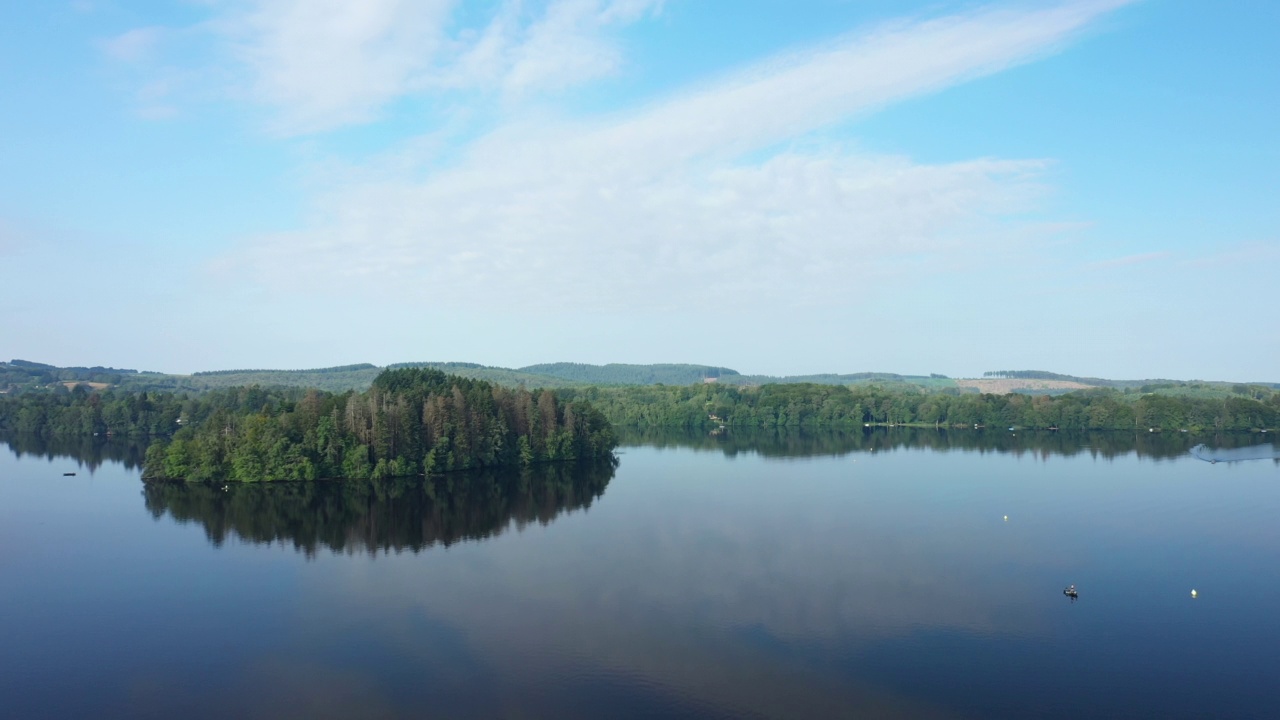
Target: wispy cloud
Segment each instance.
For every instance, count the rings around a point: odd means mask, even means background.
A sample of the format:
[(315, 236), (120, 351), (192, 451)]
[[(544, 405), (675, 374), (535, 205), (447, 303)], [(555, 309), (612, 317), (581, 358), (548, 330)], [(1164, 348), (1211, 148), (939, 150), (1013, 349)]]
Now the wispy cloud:
[(168, 61), (167, 52), (199, 38), (199, 33), (189, 28), (169, 28), (158, 26), (149, 26), (133, 29), (100, 41), (99, 48), (104, 56), (111, 61), (113, 69), (122, 79), (122, 84), (130, 89), (135, 115), (146, 120), (165, 120), (178, 116), (183, 98), (189, 94), (189, 85), (199, 85), (200, 72), (183, 68)]
[(895, 101), (1006, 68), (1050, 52), (1119, 2), (1084, 2), (1033, 10), (986, 10), (928, 20), (901, 22), (786, 56), (633, 111), (587, 121), (512, 120), (468, 145), (449, 167), (419, 165), (393, 170), (368, 169), (336, 180), (319, 194), (313, 220), (302, 230), (259, 237), (224, 259), (222, 265), (278, 285), (335, 284), (360, 294), (390, 292), (436, 303), (534, 308), (614, 305), (681, 306), (727, 299), (790, 303), (849, 300), (904, 258), (1002, 252), (1023, 237), (1000, 218), (1034, 206), (1044, 161), (988, 159), (929, 165), (799, 138)]
[[(460, 65), (464, 67), (487, 67), (487, 71), (473, 77), (473, 81), (483, 79), (495, 82), (505, 91), (519, 95), (546, 90), (559, 90), (613, 74), (622, 64), (622, 53), (606, 34), (610, 28), (633, 23), (660, 9), (661, 3), (654, 0), (618, 0), (603, 3), (596, 0), (565, 0), (551, 5), (543, 17), (523, 29), (501, 18), (491, 25), (481, 52), (469, 51)], [(488, 59), (484, 64), (471, 62), (477, 56)]]
[[(220, 14), (204, 25), (242, 70), (231, 82), (231, 88), (276, 111), (270, 129), (281, 135), (310, 134), (377, 120), (387, 106), (401, 97), (447, 91), (479, 91), (519, 95), (561, 89), (609, 75), (621, 65), (620, 53), (609, 32), (659, 11), (659, 0), (553, 0), (540, 6), (509, 0), (477, 25), (468, 25), (460, 19), (457, 0), (252, 0)], [(125, 36), (115, 41), (127, 47)]]
[(138, 62), (149, 58), (156, 50), (166, 31), (162, 28), (152, 26), (132, 29), (103, 41), (101, 46), (104, 53), (113, 60), (125, 62)]
[(1170, 253), (1166, 251), (1144, 253), (1129, 255), (1090, 263), (1090, 267), (1097, 269), (1102, 269), (1135, 265), (1142, 264), (1165, 259), (1170, 257)]
[(310, 132), (372, 120), (383, 105), (419, 83), (428, 71), (445, 40), (442, 31), (454, 4), (448, 0), (365, 0), (353, 3), (342, 0), (256, 0), (244, 10), (218, 19), (212, 25), (231, 45), (233, 54), (248, 71), (246, 80), (253, 99), (279, 109), (275, 129), (288, 133)]
[(1246, 275), (1262, 275), (1269, 278), (1274, 274), (1273, 270), (1280, 262), (1280, 237), (1262, 241), (1231, 242), (1223, 245), (1218, 251), (1190, 259), (1184, 264), (1188, 267), (1198, 269), (1234, 268), (1238, 277)]

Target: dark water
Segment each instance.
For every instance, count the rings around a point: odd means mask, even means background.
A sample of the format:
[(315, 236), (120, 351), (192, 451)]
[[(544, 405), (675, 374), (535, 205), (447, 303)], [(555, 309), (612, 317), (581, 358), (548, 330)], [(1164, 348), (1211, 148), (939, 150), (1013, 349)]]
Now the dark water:
[[(1280, 464), (1272, 460), (1205, 463), (1189, 452), (1200, 441), (1214, 451), (1258, 445), (1258, 436), (1205, 438), (1165, 435), (885, 432), (848, 434), (631, 435), (616, 464), (403, 481), (221, 487), (141, 484), (137, 464), (141, 448), (118, 442), (53, 444), (15, 438), (0, 456), (0, 717), (501, 717), (1280, 718)], [(1075, 603), (1061, 594), (1068, 582), (1081, 590)]]

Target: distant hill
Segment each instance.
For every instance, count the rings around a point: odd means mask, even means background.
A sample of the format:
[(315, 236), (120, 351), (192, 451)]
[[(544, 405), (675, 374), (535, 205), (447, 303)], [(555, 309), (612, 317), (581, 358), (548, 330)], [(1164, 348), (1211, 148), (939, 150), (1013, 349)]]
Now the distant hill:
[(189, 376), (173, 375), (161, 376), (181, 389), (200, 391), (228, 387), (256, 385), (267, 387), (309, 387), (336, 392), (366, 389), (383, 369), (373, 364), (359, 364), (322, 368), (291, 370), (276, 370), (260, 369), (198, 372)]
[(1001, 371), (988, 371), (983, 373), (983, 378), (1000, 379), (1035, 380), (1056, 381), (1077, 384), (1094, 387), (1134, 387), (1152, 383), (1175, 382), (1168, 380), (1115, 380), (1100, 378), (1069, 375), (1039, 370), (1003, 370)]
[(983, 380), (960, 381), (963, 385), (987, 392), (1041, 392), (1055, 394), (1089, 388), (1107, 388), (1143, 394), (1154, 394), (1204, 398), (1223, 398), (1235, 395), (1260, 397), (1272, 390), (1280, 389), (1280, 383), (1266, 382), (1238, 383), (1215, 381), (1158, 379), (1118, 380), (1068, 375), (1038, 370), (985, 371)]
[[(394, 363), (386, 368), (429, 367), (451, 374), (505, 385), (555, 389), (588, 386), (659, 385), (683, 386), (712, 381), (721, 384), (743, 386), (801, 383), (833, 385), (876, 385), (917, 389), (925, 391), (1055, 394), (1085, 389), (1109, 389), (1117, 392), (1215, 398), (1243, 395), (1258, 398), (1280, 388), (1280, 383), (1244, 383), (1162, 380), (1115, 380), (1074, 376), (1035, 370), (986, 372), (982, 379), (956, 380), (937, 374), (925, 376), (877, 372), (785, 376), (745, 375), (731, 368), (691, 364), (616, 364), (598, 365), (563, 362), (508, 368), (464, 362), (427, 362)], [(264, 387), (311, 387), (333, 392), (367, 389), (384, 368), (367, 363), (321, 368), (290, 370), (250, 369), (198, 372), (187, 376), (107, 367), (61, 367), (17, 359), (0, 364), (0, 394), (84, 383), (95, 389), (111, 387), (142, 391), (155, 390), (198, 393), (225, 387), (258, 385)]]
[(954, 387), (954, 381), (941, 375), (916, 376), (871, 372), (847, 374), (823, 374), (788, 376), (745, 375), (736, 370), (724, 367), (689, 364), (618, 364), (596, 365), (576, 363), (552, 363), (522, 367), (520, 371), (559, 378), (577, 385), (687, 385), (713, 381), (721, 384), (746, 385), (810, 383), (835, 385), (880, 384), (908, 384), (931, 388)]
[(338, 391), (367, 387), (381, 370), (377, 366), (367, 364), (304, 370), (235, 370), (202, 372), (189, 375), (179, 375), (99, 367), (84, 368), (80, 367), (63, 368), (27, 361), (16, 360), (0, 364), (0, 391), (10, 392), (41, 388), (59, 384), (70, 387), (81, 382), (95, 388), (114, 387), (142, 391), (202, 392), (219, 388), (253, 385), (268, 387), (314, 387), (325, 390)]
[(518, 370), (522, 372), (558, 378), (579, 385), (687, 385), (703, 382), (710, 378), (727, 379), (739, 376), (738, 372), (729, 368), (687, 364), (616, 364), (598, 365), (561, 362), (527, 366)]
[(18, 359), (14, 359), (7, 363), (0, 363), (0, 391), (16, 388), (49, 386), (55, 384), (66, 384), (87, 383), (97, 387), (118, 385), (139, 374), (137, 370), (97, 366), (93, 367), (61, 367)]
[(932, 389), (955, 388), (955, 382), (941, 375), (923, 376), (902, 375), (893, 373), (871, 372), (845, 374), (820, 374), (789, 376), (745, 375), (727, 378), (721, 382), (742, 385), (788, 384), (804, 383), (851, 386), (868, 384), (889, 385), (909, 385)]
[(496, 383), (507, 386), (524, 386), (528, 388), (549, 388), (553, 389), (578, 385), (583, 385), (588, 383), (577, 383), (558, 377), (530, 372), (525, 369), (513, 369), (462, 362), (416, 362), (391, 364), (387, 368), (422, 367), (436, 369), (449, 374)]

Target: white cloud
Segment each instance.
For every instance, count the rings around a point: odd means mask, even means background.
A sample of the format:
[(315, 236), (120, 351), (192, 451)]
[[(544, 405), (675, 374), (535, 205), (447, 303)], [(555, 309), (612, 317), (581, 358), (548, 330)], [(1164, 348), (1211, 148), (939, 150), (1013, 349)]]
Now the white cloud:
[(1000, 252), (1023, 238), (1000, 218), (1033, 206), (1042, 161), (986, 159), (927, 166), (899, 157), (870, 156), (829, 143), (775, 150), (751, 163), (743, 159), (888, 103), (1025, 62), (1053, 49), (1117, 2), (1064, 4), (1037, 11), (994, 10), (898, 24), (783, 58), (639, 110), (589, 122), (512, 121), (476, 141), (448, 169), (368, 170), (335, 180), (317, 199), (315, 218), (301, 231), (265, 236), (224, 260), (224, 266), (249, 270), (273, 285), (334, 284), (356, 294), (386, 292), (442, 304), (533, 308), (679, 305), (750, 298), (773, 302), (831, 302), (855, 297), (871, 282), (904, 263), (947, 263), (975, 252)]
[(1096, 269), (1105, 269), (1138, 265), (1166, 259), (1170, 257), (1170, 253), (1166, 251), (1157, 251), (1130, 255), (1097, 261), (1090, 263), (1089, 267)]
[(148, 59), (156, 50), (158, 45), (165, 33), (164, 27), (143, 27), (133, 29), (110, 38), (102, 42), (103, 52), (112, 59), (123, 62), (137, 62)]
[[(186, 102), (197, 102), (214, 87), (221, 96), (251, 101), (271, 109), (270, 131), (283, 137), (310, 134), (376, 121), (398, 99), (460, 92), (521, 98), (534, 93), (560, 90), (610, 75), (620, 67), (623, 59), (612, 35), (620, 28), (661, 11), (662, 0), (551, 0), (533, 3), (506, 0), (479, 22), (468, 26), (462, 4), (455, 0), (209, 0), (210, 19), (187, 27), (139, 27), (99, 42), (103, 52), (110, 60), (161, 76), (183, 75), (191, 79)], [(143, 76), (137, 84), (154, 85), (158, 80)], [(163, 41), (181, 36), (183, 44)]]
[(319, 201), (326, 208), (311, 230), (261, 238), (258, 245), (237, 259), (279, 286), (281, 278), (294, 278), (302, 288), (317, 282), (366, 293), (382, 290), (466, 306), (549, 308), (644, 305), (663, 306), (737, 298), (811, 302), (848, 298), (887, 270), (884, 260), (967, 248), (985, 234), (988, 251), (998, 248), (1000, 235), (987, 216), (1026, 206), (1040, 162), (984, 160), (937, 166), (919, 165), (900, 158), (854, 156), (832, 153), (781, 153), (759, 166), (672, 168), (651, 174), (560, 172), (534, 165), (461, 168), (419, 185), (394, 181), (342, 186)]
[(189, 29), (175, 29), (156, 26), (149, 26), (130, 30), (102, 41), (99, 46), (103, 54), (113, 63), (112, 69), (121, 76), (123, 84), (131, 87), (135, 115), (146, 120), (164, 120), (178, 116), (181, 99), (200, 83), (195, 73), (164, 62), (165, 51), (188, 44), (197, 39), (198, 35)]
[(387, 105), (402, 97), (445, 90), (472, 90), (523, 93), (567, 87), (608, 75), (622, 63), (619, 51), (607, 37), (611, 28), (638, 20), (661, 7), (655, 0), (551, 0), (540, 13), (527, 11), (523, 2), (507, 0), (482, 28), (459, 27), (457, 0), (365, 0), (355, 3), (339, 0), (254, 0), (208, 24), (230, 46), (232, 55), (247, 72), (241, 80), (251, 98), (279, 111), (272, 128), (284, 136), (312, 133), (376, 120)]
[(561, 89), (612, 74), (622, 63), (621, 53), (604, 35), (605, 29), (611, 25), (634, 22), (650, 11), (658, 8), (661, 4), (645, 0), (626, 0), (604, 3), (593, 0), (562, 0), (551, 5), (542, 19), (531, 25), (518, 41), (511, 43), (502, 83), (506, 91), (521, 94), (542, 89)]
[(407, 91), (429, 70), (443, 41), (442, 30), (452, 8), (451, 0), (361, 0), (258, 0), (248, 10), (219, 20), (214, 26), (233, 43), (234, 53), (249, 69), (253, 98), (281, 109), (276, 128), (289, 133), (317, 131), (373, 119), (383, 105)]

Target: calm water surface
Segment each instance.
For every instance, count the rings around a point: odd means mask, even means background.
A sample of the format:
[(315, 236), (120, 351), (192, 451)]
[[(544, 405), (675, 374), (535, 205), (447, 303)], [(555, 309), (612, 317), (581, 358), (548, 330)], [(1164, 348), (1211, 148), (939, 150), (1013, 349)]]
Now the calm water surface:
[[(0, 454), (0, 717), (498, 717), (1280, 718), (1280, 465), (1270, 460), (1209, 464), (1187, 453), (1193, 442), (1175, 437), (948, 435), (881, 432), (843, 436), (635, 436), (614, 467), (549, 468), (532, 474), (457, 475), (432, 481), (219, 487), (141, 484), (138, 447), (84, 443), (50, 447), (17, 440)], [(1076, 603), (1061, 594), (1068, 582), (1081, 590)]]

